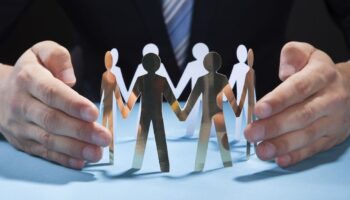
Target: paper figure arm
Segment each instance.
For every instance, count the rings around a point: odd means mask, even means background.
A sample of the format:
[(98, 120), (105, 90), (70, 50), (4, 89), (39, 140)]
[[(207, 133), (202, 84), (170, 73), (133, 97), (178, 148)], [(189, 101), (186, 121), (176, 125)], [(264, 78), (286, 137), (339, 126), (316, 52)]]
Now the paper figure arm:
[(186, 118), (184, 114), (181, 109), (180, 105), (171, 88), (168, 82), (165, 83), (164, 95), (166, 99), (171, 106), (172, 109), (180, 121), (184, 121)]
[(105, 78), (105, 72), (102, 76), (101, 86), (100, 91), (100, 96), (101, 100), (102, 100), (105, 87), (106, 87)]
[(246, 89), (248, 92), (248, 123), (251, 123), (254, 119), (255, 118), (254, 113), (255, 99), (255, 73), (253, 69), (251, 69), (248, 73), (246, 78), (247, 82), (247, 89)]
[(122, 96), (125, 101), (128, 98), (129, 94), (127, 89), (125, 83), (121, 70), (119, 67), (116, 67), (115, 72), (116, 79), (117, 81), (117, 85), (118, 85)]
[(180, 97), (183, 91), (190, 80), (191, 78), (191, 76), (189, 72), (189, 67), (187, 66), (182, 74), (182, 75), (177, 85), (177, 86), (174, 91), (175, 97), (178, 98)]
[(203, 85), (202, 86), (202, 81), (197, 81), (186, 103), (185, 107), (183, 111), (183, 114), (185, 118), (186, 119), (192, 110), (198, 99), (202, 93)]
[(134, 86), (126, 104), (126, 106), (123, 106), (122, 111), (122, 116), (123, 118), (127, 118), (127, 117), (136, 103), (137, 100), (140, 95), (141, 91), (140, 88), (142, 83), (140, 79), (138, 78)]
[[(242, 101), (243, 98), (242, 97), (238, 106), (237, 103), (237, 102), (234, 94), (230, 85), (231, 84), (225, 84), (227, 85), (223, 88), (223, 92), (225, 96), (230, 104), (234, 112), (236, 117), (239, 117), (242, 111), (242, 109), (244, 105), (244, 100)], [(218, 106), (222, 106), (222, 103), (218, 103)], [(220, 102), (219, 99), (218, 102)]]
[(131, 94), (138, 78), (143, 75), (147, 74), (147, 73), (143, 67), (141, 63), (139, 66), (138, 64), (138, 66), (133, 77), (133, 78), (129, 87), (128, 93), (125, 99), (126, 101), (128, 97), (130, 97)]
[(122, 116), (125, 111), (125, 106), (122, 98), (120, 89), (118, 84), (117, 82), (114, 86), (115, 90), (114, 88), (114, 94), (118, 108), (119, 108), (119, 111), (121, 112)]

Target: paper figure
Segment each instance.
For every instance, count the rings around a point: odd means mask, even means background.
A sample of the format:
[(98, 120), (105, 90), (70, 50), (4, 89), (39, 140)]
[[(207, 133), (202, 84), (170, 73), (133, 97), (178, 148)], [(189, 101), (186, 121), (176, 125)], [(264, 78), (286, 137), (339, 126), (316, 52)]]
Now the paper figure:
[[(246, 63), (248, 55), (247, 56), (248, 51), (244, 45), (239, 45), (236, 52), (237, 60), (238, 58), (239, 63), (235, 64), (233, 67), (229, 80), (230, 85), (233, 89), (236, 84), (236, 95), (237, 101), (241, 99), (245, 82), (246, 76), (250, 68), (249, 67)], [(248, 102), (246, 99), (244, 102), (244, 108), (243, 108), (241, 117), (237, 117), (235, 123), (235, 139), (239, 140), (241, 134), (243, 130), (242, 123), (247, 122), (247, 121), (242, 120), (247, 117)]]
[[(114, 164), (114, 133), (113, 112), (113, 95), (118, 102), (121, 102), (120, 90), (118, 86), (116, 78), (112, 72), (111, 73), (111, 69), (113, 65), (113, 57), (110, 51), (108, 51), (105, 55), (105, 66), (107, 70), (103, 73), (101, 87), (102, 110), (102, 125), (106, 127), (108, 127), (109, 130), (112, 134), (112, 140), (110, 144), (109, 143), (110, 160), (110, 164)], [(119, 108), (122, 108), (120, 103), (119, 104)]]
[[(176, 98), (179, 98), (182, 93), (189, 82), (190, 82), (192, 91), (199, 77), (203, 76), (209, 72), (203, 67), (203, 61), (205, 56), (209, 53), (209, 49), (206, 44), (202, 43), (198, 43), (193, 47), (192, 51), (193, 55), (196, 60), (192, 61), (193, 62), (188, 63), (182, 75), (174, 92)], [(195, 130), (197, 119), (199, 119), (200, 110), (202, 98), (200, 96), (198, 102), (196, 102), (193, 109), (187, 119), (186, 122), (187, 129), (186, 130), (186, 136), (189, 137), (193, 136)], [(210, 131), (213, 132), (215, 131)]]
[(217, 72), (222, 65), (221, 57), (218, 53), (212, 52), (206, 55), (203, 63), (205, 68), (208, 72), (208, 74), (203, 76), (198, 79), (191, 93), (183, 111), (183, 114), (186, 118), (191, 111), (200, 95), (202, 95), (203, 107), (202, 119), (195, 163), (195, 171), (202, 171), (204, 167), (208, 146), (210, 130), (213, 120), (216, 130), (217, 138), (224, 167), (232, 166), (232, 162), (228, 140), (223, 112), (223, 95), (225, 95), (230, 103), (233, 110), (236, 116), (240, 116), (241, 108), (244, 102), (240, 102), (239, 106), (238, 106), (234, 95), (228, 81), (227, 77)]
[(169, 172), (169, 162), (162, 113), (162, 104), (163, 96), (165, 97), (180, 120), (181, 118), (182, 120), (180, 106), (173, 93), (167, 79), (155, 73), (161, 65), (161, 61), (157, 54), (151, 53), (145, 55), (142, 62), (144, 68), (148, 73), (137, 78), (131, 94), (123, 111), (123, 117), (126, 118), (135, 104), (139, 96), (141, 96), (141, 114), (138, 129), (136, 145), (133, 163), (133, 169), (140, 169), (142, 165), (150, 125), (151, 121), (153, 123), (154, 131), (158, 154), (160, 166), (162, 172)]
[[(248, 110), (247, 119), (247, 125), (255, 120), (254, 109), (255, 104), (256, 100), (255, 89), (255, 73), (253, 67), (254, 58), (254, 54), (252, 49), (249, 49), (248, 54), (248, 63), (249, 69), (246, 75), (245, 80), (244, 86), (242, 92), (241, 101), (245, 101), (247, 95), (248, 95), (247, 100), (248, 98), (248, 107), (247, 112)], [(249, 159), (250, 155), (251, 144), (247, 141), (246, 157)], [(257, 144), (255, 143), (254, 145), (256, 149)]]

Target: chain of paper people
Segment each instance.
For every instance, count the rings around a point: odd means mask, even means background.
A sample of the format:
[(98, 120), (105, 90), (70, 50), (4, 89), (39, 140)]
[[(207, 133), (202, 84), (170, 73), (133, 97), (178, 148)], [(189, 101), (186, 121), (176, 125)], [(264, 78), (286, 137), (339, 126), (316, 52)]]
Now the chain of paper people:
[[(107, 70), (103, 75), (101, 89), (101, 102), (102, 124), (113, 133), (113, 97), (124, 119), (128, 116), (139, 97), (141, 104), (135, 151), (132, 169), (140, 169), (143, 161), (150, 123), (153, 123), (155, 137), (161, 172), (168, 172), (170, 168), (162, 112), (162, 100), (164, 96), (179, 119), (187, 123), (186, 137), (190, 137), (194, 134), (196, 123), (202, 107), (202, 113), (195, 165), (195, 171), (202, 171), (204, 167), (210, 134), (215, 129), (224, 167), (232, 166), (232, 162), (223, 111), (223, 101), (228, 101), (237, 117), (241, 116), (242, 111), (247, 123), (254, 121), (253, 110), (255, 102), (255, 77), (253, 67), (254, 54), (252, 50), (240, 44), (237, 50), (237, 56), (239, 63), (235, 64), (229, 79), (224, 75), (217, 72), (222, 64), (221, 56), (215, 52), (210, 52), (208, 47), (203, 43), (197, 43), (192, 50), (195, 60), (188, 63), (176, 88), (159, 57), (159, 51), (157, 46), (153, 44), (146, 45), (143, 50), (143, 61), (137, 68), (129, 89), (126, 87), (121, 70), (117, 65), (119, 54), (115, 48), (105, 54), (105, 65)], [(179, 105), (178, 99), (189, 82), (191, 86), (192, 91), (183, 109)], [(236, 118), (236, 137), (241, 133), (242, 118)], [(114, 161), (114, 142), (113, 139), (109, 147), (111, 165)], [(250, 154), (250, 143), (247, 141), (247, 159)], [(232, 89), (236, 84), (237, 101)]]

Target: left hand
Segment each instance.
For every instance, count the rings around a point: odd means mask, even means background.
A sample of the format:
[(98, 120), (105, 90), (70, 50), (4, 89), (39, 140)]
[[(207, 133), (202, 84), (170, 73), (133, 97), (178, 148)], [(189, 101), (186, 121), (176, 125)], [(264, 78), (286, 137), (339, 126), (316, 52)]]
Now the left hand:
[(342, 142), (348, 137), (350, 130), (350, 63), (345, 63), (335, 64), (327, 54), (306, 43), (292, 42), (285, 45), (282, 50), (281, 55), (279, 76), (283, 83), (256, 103), (254, 111), (259, 120), (248, 125), (245, 131), (245, 135), (248, 141), (253, 142), (260, 142), (257, 148), (257, 154), (260, 159), (265, 160), (275, 159), (276, 163), (280, 166), (285, 167), (294, 164), (311, 156), (319, 152), (327, 150), (336, 145)]

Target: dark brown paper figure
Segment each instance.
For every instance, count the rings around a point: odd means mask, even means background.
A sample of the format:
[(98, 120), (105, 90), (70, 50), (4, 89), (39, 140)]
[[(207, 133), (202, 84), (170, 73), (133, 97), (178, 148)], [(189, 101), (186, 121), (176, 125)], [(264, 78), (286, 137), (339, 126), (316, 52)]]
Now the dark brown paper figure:
[[(245, 83), (243, 88), (241, 100), (243, 99), (243, 103), (248, 94), (248, 109), (247, 124), (248, 124), (252, 123), (255, 119), (254, 113), (255, 99), (256, 101), (255, 94), (255, 73), (253, 68), (254, 58), (254, 54), (252, 49), (249, 49), (248, 54), (248, 65), (250, 69), (249, 70), (246, 75)], [(247, 141), (246, 158), (249, 159), (250, 155), (251, 146), (250, 142)], [(257, 144), (255, 143), (254, 145), (256, 149)]]
[(107, 51), (105, 55), (105, 66), (107, 70), (107, 71), (103, 73), (102, 79), (101, 90), (101, 98), (103, 98), (103, 102), (102, 111), (103, 115), (102, 124), (104, 127), (108, 127), (109, 130), (112, 134), (112, 140), (109, 146), (110, 158), (109, 156), (110, 164), (114, 164), (114, 138), (113, 115), (113, 96), (115, 96), (116, 100), (118, 103), (119, 108), (122, 108), (120, 103), (122, 103), (121, 95), (120, 94), (120, 90), (117, 84), (116, 78), (112, 72), (111, 71), (113, 60), (113, 59), (112, 55), (110, 51)]
[(139, 77), (136, 81), (135, 85), (129, 98), (126, 106), (123, 111), (123, 116), (125, 119), (133, 107), (139, 96), (141, 96), (141, 114), (138, 129), (136, 145), (133, 163), (133, 169), (140, 169), (142, 165), (149, 129), (151, 121), (153, 123), (155, 138), (159, 160), (160, 168), (162, 172), (169, 172), (170, 168), (164, 127), (162, 113), (162, 108), (163, 96), (167, 99), (173, 110), (177, 115), (180, 120), (181, 116), (181, 112), (179, 104), (174, 95), (165, 77), (162, 77), (154, 73), (159, 69), (161, 62), (160, 58), (156, 54), (150, 53), (143, 58), (142, 64), (144, 68), (148, 73), (145, 75)]
[(226, 76), (217, 72), (222, 64), (221, 56), (217, 53), (213, 52), (207, 54), (203, 63), (205, 68), (209, 73), (199, 78), (196, 83), (190, 95), (182, 115), (187, 117), (200, 95), (202, 95), (203, 106), (202, 111), (202, 118), (195, 165), (195, 171), (203, 171), (207, 152), (209, 139), (211, 126), (213, 120), (215, 127), (222, 160), (225, 167), (232, 166), (232, 162), (224, 118), (223, 109), (223, 95), (225, 94), (237, 118), (240, 114), (244, 101), (240, 101), (240, 105), (238, 107), (237, 104), (236, 99), (233, 93)]

